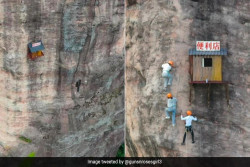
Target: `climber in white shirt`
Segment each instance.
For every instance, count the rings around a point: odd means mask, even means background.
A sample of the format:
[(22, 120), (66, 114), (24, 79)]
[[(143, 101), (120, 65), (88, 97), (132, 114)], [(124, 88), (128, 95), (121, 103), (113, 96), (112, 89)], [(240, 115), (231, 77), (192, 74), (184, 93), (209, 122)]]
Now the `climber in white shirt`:
[(192, 127), (192, 123), (193, 119), (195, 121), (197, 121), (197, 118), (193, 116), (192, 117), (192, 113), (191, 111), (187, 111), (187, 115), (189, 116), (183, 117), (181, 114), (181, 120), (185, 120), (186, 122), (185, 128), (186, 130), (184, 134), (182, 145), (185, 145), (186, 134), (187, 132), (191, 132), (192, 138), (192, 143), (195, 143), (194, 138), (194, 133)]
[(167, 89), (167, 85), (171, 85), (172, 83), (173, 77), (171, 73), (170, 75), (170, 72), (172, 68), (174, 63), (172, 62), (174, 61), (170, 61), (167, 63), (162, 65), (163, 70), (162, 72), (162, 76), (164, 79), (164, 87), (165, 91)]

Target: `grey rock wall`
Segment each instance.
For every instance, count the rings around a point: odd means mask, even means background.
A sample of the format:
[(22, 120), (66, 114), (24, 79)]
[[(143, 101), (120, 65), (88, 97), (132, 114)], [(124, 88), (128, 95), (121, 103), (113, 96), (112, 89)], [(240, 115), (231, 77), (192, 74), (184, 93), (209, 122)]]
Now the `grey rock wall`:
[[(249, 71), (250, 67), (249, 60), (250, 4), (248, 0), (231, 0), (227, 1), (213, 0), (178, 0), (180, 1), (166, 0), (153, 1), (147, 0), (138, 0), (132, 5), (127, 0), (126, 13), (126, 128), (126, 156), (227, 156), (249, 156), (250, 152), (249, 127), (250, 129), (249, 116), (249, 112), (250, 108), (248, 103), (249, 99), (250, 88)], [(225, 88), (221, 85), (211, 85), (211, 100), (210, 107), (207, 106), (207, 87), (197, 85), (192, 90), (193, 99), (191, 104), (189, 103), (190, 77), (188, 72), (189, 68), (189, 63), (188, 50), (195, 47), (196, 40), (215, 40), (221, 41), (221, 48), (228, 48), (228, 55), (223, 58), (223, 80), (231, 82), (229, 89), (230, 103), (230, 107), (227, 106), (225, 94)], [(177, 125), (173, 128), (170, 120), (165, 119), (166, 94), (163, 90), (163, 78), (161, 78), (161, 65), (169, 60), (173, 60), (175, 63), (173, 84), (168, 90), (178, 99), (177, 108)], [(184, 121), (180, 121), (180, 114), (186, 115), (186, 110), (192, 110), (194, 115), (198, 117), (199, 121), (193, 123), (196, 144), (191, 144), (191, 135), (187, 134), (186, 145), (181, 147), (184, 130)]]
[[(0, 118), (0, 156), (26, 156), (31, 152), (35, 152), (37, 156), (115, 156), (119, 146), (123, 143), (124, 131), (124, 41), (124, 5), (122, 0), (110, 0), (104, 1), (92, 0), (0, 0), (0, 55), (1, 69)], [(27, 44), (41, 39), (45, 45), (44, 56), (33, 61), (27, 58)], [(78, 93), (75, 83), (81, 79), (80, 89)], [(20, 136), (30, 139), (31, 143), (20, 140)]]

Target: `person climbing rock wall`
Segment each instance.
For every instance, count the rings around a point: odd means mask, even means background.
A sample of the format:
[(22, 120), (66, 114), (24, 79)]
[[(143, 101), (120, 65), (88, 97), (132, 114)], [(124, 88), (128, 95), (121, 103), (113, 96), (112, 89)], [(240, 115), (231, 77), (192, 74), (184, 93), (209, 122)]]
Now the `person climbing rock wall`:
[[(250, 29), (249, 25), (250, 11), (249, 0), (243, 0), (239, 1), (231, 0), (224, 1), (218, 0), (205, 0), (201, 1), (187, 0), (165, 0), (149, 1), (137, 0), (136, 4), (126, 6), (126, 103), (126, 156), (140, 156), (151, 157), (159, 156), (163, 157), (180, 156), (191, 156), (195, 157), (200, 156), (250, 156), (250, 135), (246, 132), (250, 131), (248, 110), (250, 112), (250, 106), (248, 105), (250, 91), (249, 86), (250, 82), (249, 75), (250, 64), (249, 57), (249, 46), (250, 40), (249, 35)], [(223, 57), (223, 80), (230, 82), (229, 89), (229, 94), (230, 100), (228, 109), (225, 91), (223, 86), (217, 85), (211, 86), (210, 103), (210, 107), (207, 106), (207, 87), (197, 85), (192, 91), (192, 104), (189, 103), (190, 78), (189, 71), (189, 49), (194, 48), (198, 40), (211, 41), (220, 41), (221, 47), (228, 49), (228, 55)], [(193, 145), (191, 138), (187, 137), (185, 146), (181, 145), (185, 128), (185, 124), (180, 118), (181, 113), (188, 110), (193, 110), (198, 119), (192, 123), (195, 130), (195, 142)], [(176, 126), (173, 128), (170, 121), (165, 118), (166, 95), (169, 91), (178, 99), (176, 117)], [(172, 60), (177, 68), (174, 68), (172, 85), (168, 87), (168, 92), (162, 91), (164, 84), (161, 65), (166, 63), (167, 60)]]

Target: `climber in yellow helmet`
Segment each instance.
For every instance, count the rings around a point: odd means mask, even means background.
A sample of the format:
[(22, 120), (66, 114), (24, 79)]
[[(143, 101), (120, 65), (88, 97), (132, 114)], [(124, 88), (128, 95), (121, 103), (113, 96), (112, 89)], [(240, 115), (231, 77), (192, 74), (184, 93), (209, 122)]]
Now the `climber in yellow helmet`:
[(182, 145), (185, 145), (186, 134), (187, 132), (191, 132), (192, 139), (192, 143), (195, 143), (194, 138), (194, 133), (192, 127), (192, 123), (193, 119), (195, 121), (197, 121), (197, 118), (193, 116), (192, 117), (192, 113), (189, 109), (189, 111), (187, 111), (187, 115), (189, 116), (183, 117), (181, 114), (181, 120), (185, 120), (186, 122), (185, 128), (186, 130), (184, 134)]
[(168, 99), (167, 104), (167, 108), (165, 108), (166, 118), (166, 119), (170, 119), (169, 112), (172, 112), (172, 125), (175, 126), (175, 121), (176, 107), (177, 99), (174, 97), (173, 97), (171, 93), (168, 93), (167, 96)]
[(164, 79), (164, 89), (167, 90), (167, 85), (171, 85), (172, 83), (173, 77), (171, 73), (170, 75), (170, 72), (173, 66), (174, 66), (174, 62), (173, 61), (169, 61), (169, 62), (162, 65), (163, 70), (162, 72), (162, 76)]

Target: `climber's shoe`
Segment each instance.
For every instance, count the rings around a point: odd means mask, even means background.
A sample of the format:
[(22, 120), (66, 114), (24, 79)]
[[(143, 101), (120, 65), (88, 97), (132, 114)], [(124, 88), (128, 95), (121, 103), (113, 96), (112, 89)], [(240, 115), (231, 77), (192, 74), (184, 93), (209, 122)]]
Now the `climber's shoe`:
[(169, 85), (171, 85), (171, 83), (166, 84)]
[(167, 116), (166, 119), (170, 119), (171, 118)]
[(173, 127), (175, 127), (175, 124), (172, 124)]
[(195, 141), (192, 141), (192, 143), (195, 143)]
[(185, 143), (181, 143), (181, 145), (185, 145)]

